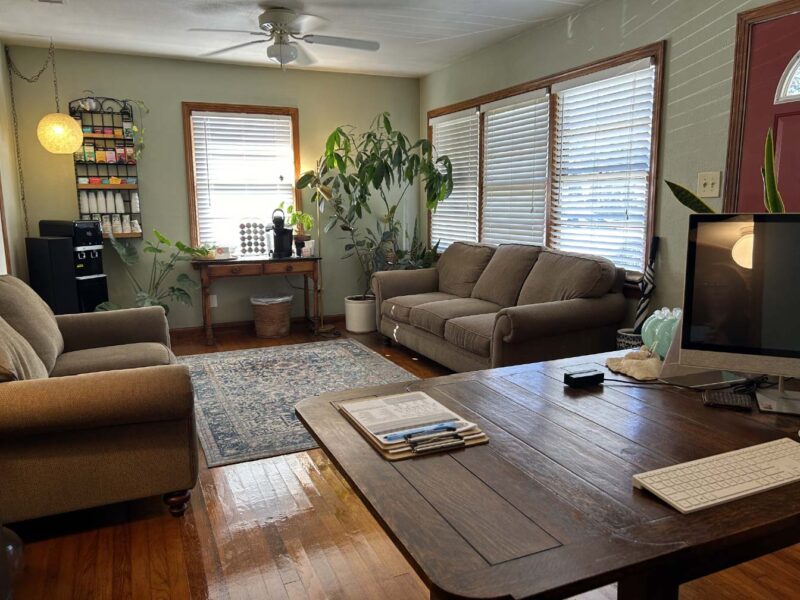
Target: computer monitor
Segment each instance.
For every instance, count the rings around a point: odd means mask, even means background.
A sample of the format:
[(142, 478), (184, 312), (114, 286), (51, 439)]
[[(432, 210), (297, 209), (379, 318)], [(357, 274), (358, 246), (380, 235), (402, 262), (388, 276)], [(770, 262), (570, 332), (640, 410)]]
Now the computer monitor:
[(800, 214), (699, 214), (690, 216), (690, 224), (679, 364), (697, 367), (779, 376), (778, 388), (757, 392), (759, 406), (764, 410), (800, 414), (800, 395), (795, 396), (784, 389), (784, 378), (800, 377)]

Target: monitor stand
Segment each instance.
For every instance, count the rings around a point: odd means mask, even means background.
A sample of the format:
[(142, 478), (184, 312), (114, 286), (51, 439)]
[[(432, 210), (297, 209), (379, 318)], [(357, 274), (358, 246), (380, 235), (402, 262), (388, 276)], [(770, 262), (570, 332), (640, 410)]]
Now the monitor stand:
[(780, 376), (777, 388), (758, 390), (756, 392), (756, 398), (760, 410), (764, 412), (769, 412), (800, 415), (800, 392), (794, 392), (785, 389), (785, 378)]

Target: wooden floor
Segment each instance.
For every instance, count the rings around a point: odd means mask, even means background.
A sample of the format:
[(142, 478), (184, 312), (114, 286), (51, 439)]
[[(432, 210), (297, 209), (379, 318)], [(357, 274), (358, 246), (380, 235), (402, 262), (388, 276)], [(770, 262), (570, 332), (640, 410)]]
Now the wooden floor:
[[(150, 499), (17, 524), (13, 528), (24, 538), (26, 566), (16, 588), (17, 599), (164, 599), (169, 598), (254, 599), (315, 599), (320, 598), (408, 600), (428, 598), (425, 586), (324, 454), (318, 450), (210, 469), (203, 462), (189, 512), (179, 520), (170, 516), (159, 499)], [(800, 597), (800, 545), (682, 586), (682, 600), (793, 599)], [(260, 340), (242, 327), (219, 331), (216, 346), (206, 347), (198, 333), (179, 333), (173, 337), (175, 353), (183, 355), (318, 340), (299, 329), (281, 341)], [(385, 348), (377, 335), (350, 335), (418, 376), (431, 377), (448, 373), (444, 368), (401, 348)], [(614, 585), (580, 596), (582, 600), (615, 599)]]

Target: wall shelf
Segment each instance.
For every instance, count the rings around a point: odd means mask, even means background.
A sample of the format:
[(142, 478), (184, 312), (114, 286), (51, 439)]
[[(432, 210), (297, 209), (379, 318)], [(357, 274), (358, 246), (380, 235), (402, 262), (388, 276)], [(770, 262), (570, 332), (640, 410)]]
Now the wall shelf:
[[(69, 113), (79, 124), (84, 134), (84, 143), (74, 156), (78, 212), (81, 219), (100, 219), (105, 232), (116, 223), (119, 228), (127, 224), (140, 230), (114, 234), (114, 238), (131, 239), (142, 238), (142, 217), (138, 191), (140, 182), (136, 157), (136, 146), (133, 102), (103, 97), (87, 97), (73, 100), (69, 103)], [(136, 181), (136, 183), (79, 183), (93, 181)], [(109, 235), (104, 234), (103, 238), (108, 239)]]

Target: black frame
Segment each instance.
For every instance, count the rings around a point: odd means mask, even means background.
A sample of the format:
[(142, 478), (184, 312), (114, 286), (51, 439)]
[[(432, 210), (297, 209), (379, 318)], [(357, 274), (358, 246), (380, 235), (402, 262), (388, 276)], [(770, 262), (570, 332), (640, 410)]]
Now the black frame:
[[(692, 317), (697, 246), (697, 231), (698, 223), (728, 221), (735, 217), (751, 217), (754, 225), (758, 223), (783, 222), (787, 221), (798, 224), (800, 232), (800, 213), (785, 213), (781, 214), (763, 213), (723, 213), (719, 214), (690, 214), (686, 270), (684, 290), (681, 347), (683, 349), (716, 352), (730, 354), (741, 354), (757, 356), (769, 356), (783, 358), (800, 358), (800, 351), (777, 350), (766, 348), (756, 348), (741, 346), (725, 346), (700, 342), (692, 342), (690, 335)], [(800, 309), (800, 299), (798, 299), (798, 309)]]

